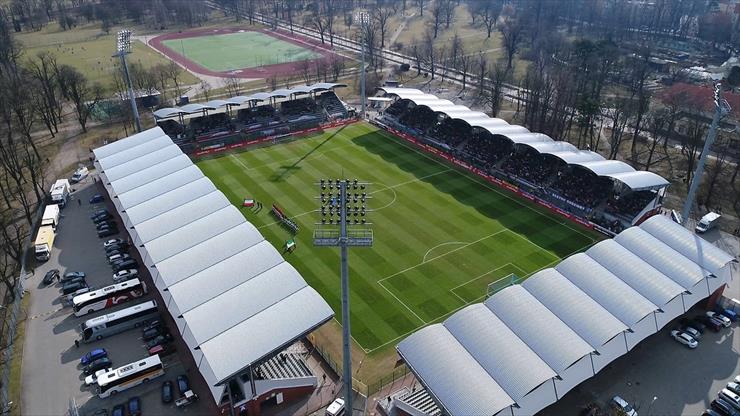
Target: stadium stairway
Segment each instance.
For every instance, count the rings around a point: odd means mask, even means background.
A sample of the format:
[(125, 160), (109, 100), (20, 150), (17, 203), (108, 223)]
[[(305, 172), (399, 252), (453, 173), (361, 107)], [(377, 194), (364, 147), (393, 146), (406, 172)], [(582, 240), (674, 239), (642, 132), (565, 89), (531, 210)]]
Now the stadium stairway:
[(417, 389), (409, 391), (406, 394), (399, 397), (395, 397), (395, 406), (409, 414), (414, 415), (419, 415), (440, 416), (442, 413), (440, 409), (434, 401), (427, 390), (423, 388), (417, 388)]
[(310, 377), (314, 375), (301, 355), (286, 352), (282, 352), (259, 366), (262, 377), (266, 379), (286, 379), (293, 378)]

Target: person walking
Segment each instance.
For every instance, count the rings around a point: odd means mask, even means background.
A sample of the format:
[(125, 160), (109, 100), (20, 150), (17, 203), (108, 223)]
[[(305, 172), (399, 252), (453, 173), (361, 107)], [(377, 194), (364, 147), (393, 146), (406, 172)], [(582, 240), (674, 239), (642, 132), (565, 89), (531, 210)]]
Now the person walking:
[(78, 205), (79, 206), (81, 207), (81, 199), (79, 198), (77, 199)]
[(77, 348), (79, 348), (79, 340), (75, 339), (74, 341), (76, 349)]

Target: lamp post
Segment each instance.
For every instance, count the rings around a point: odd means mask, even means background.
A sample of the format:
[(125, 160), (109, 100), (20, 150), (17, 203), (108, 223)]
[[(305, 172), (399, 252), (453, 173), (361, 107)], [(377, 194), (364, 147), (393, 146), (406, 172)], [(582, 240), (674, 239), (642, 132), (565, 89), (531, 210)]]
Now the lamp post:
[(122, 29), (117, 34), (116, 53), (111, 56), (120, 58), (128, 90), (128, 94), (132, 109), (132, 113), (134, 118), (134, 121), (137, 132), (141, 132), (142, 130), (138, 111), (135, 100), (135, 96), (133, 90), (129, 72), (127, 65), (126, 58), (125, 58), (127, 54), (131, 53), (131, 42), (130, 38), (132, 33), (129, 29)]
[(366, 93), (365, 86), (366, 80), (365, 53), (367, 25), (369, 21), (369, 14), (365, 11), (361, 11), (357, 13), (357, 19), (360, 23), (360, 34), (361, 58), (361, 74), (360, 78), (361, 86), (361, 115), (363, 119), (365, 119), (366, 113)]
[(716, 83), (715, 88), (714, 95), (715, 113), (707, 135), (701, 155), (692, 179), (685, 203), (682, 212), (682, 219), (686, 228), (690, 229), (689, 216), (691, 212), (696, 194), (704, 172), (704, 166), (709, 155), (711, 147), (715, 140), (720, 119), (730, 112), (731, 108), (727, 102), (721, 96), (721, 83)]
[(373, 243), (373, 234), (370, 228), (371, 223), (366, 220), (366, 214), (370, 212), (367, 208), (366, 202), (371, 198), (367, 191), (369, 184), (357, 180), (341, 179), (321, 179), (319, 183), (320, 194), (317, 198), (320, 202), (320, 220), (316, 224), (313, 237), (315, 246), (326, 247), (340, 247), (341, 298), (342, 310), (343, 345), (343, 377), (345, 408), (350, 416), (353, 414), (352, 399), (351, 341), (350, 328), (350, 316), (348, 267), (348, 247), (353, 246), (370, 247)]

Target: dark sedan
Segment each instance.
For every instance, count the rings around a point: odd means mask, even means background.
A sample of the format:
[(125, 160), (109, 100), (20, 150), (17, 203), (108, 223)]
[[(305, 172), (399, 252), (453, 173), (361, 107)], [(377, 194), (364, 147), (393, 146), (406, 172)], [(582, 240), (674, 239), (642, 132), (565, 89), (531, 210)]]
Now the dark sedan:
[(58, 279), (60, 273), (58, 269), (53, 269), (48, 272), (45, 275), (43, 279), (43, 283), (47, 285), (49, 285), (53, 283), (55, 279)]

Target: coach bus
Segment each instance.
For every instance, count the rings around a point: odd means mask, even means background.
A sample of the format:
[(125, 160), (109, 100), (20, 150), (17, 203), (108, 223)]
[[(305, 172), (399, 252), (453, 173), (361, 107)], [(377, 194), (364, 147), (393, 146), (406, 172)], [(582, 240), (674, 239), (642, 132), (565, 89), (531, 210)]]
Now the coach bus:
[(103, 309), (112, 307), (143, 296), (147, 293), (146, 285), (138, 279), (133, 279), (116, 284), (97, 290), (85, 293), (74, 297), (73, 302), (74, 314), (79, 317)]
[(90, 342), (104, 338), (139, 326), (146, 322), (154, 319), (158, 317), (157, 304), (152, 300), (115, 312), (90, 319), (81, 324), (82, 338), (82, 342)]
[(154, 355), (138, 361), (110, 371), (101, 375), (97, 379), (97, 393), (100, 398), (105, 398), (154, 379), (165, 374), (164, 368), (159, 355)]

